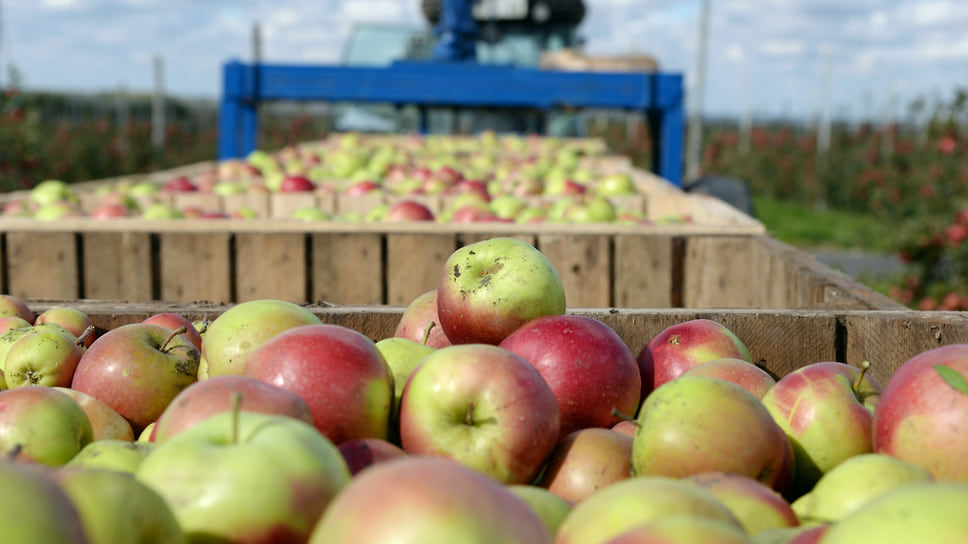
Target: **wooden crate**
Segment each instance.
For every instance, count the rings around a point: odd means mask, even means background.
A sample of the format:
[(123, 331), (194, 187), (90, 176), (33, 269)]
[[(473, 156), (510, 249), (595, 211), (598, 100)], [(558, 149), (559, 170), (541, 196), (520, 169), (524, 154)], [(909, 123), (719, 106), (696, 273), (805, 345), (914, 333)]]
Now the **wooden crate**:
[(436, 286), (446, 258), (460, 246), (493, 236), (512, 236), (526, 240), (544, 253), (562, 276), (568, 306), (638, 308), (741, 308), (784, 309), (825, 307), (847, 309), (900, 309), (904, 307), (805, 254), (746, 225), (711, 227), (700, 223), (646, 226), (479, 223), (456, 225), (429, 223), (313, 223), (277, 220), (187, 220), (165, 221), (76, 219), (46, 222), (9, 218), (0, 221), (0, 289), (23, 298), (87, 299), (235, 302), (263, 298), (341, 304), (402, 305)]
[[(837, 361), (857, 366), (869, 360), (871, 375), (883, 385), (895, 370), (913, 355), (939, 346), (968, 342), (968, 316), (958, 312), (921, 312), (909, 310), (796, 309), (778, 310), (750, 309), (619, 309), (570, 307), (568, 313), (597, 318), (614, 328), (636, 355), (651, 338), (668, 326), (690, 319), (704, 318), (718, 321), (734, 332), (749, 348), (755, 363), (777, 377), (814, 362)], [(155, 313), (166, 311), (179, 313), (192, 320), (214, 319), (231, 306), (222, 304), (134, 303), (103, 301), (25, 299), (35, 313), (54, 306), (69, 305), (85, 312), (102, 331), (142, 320)], [(375, 340), (392, 336), (404, 310), (403, 306), (336, 306), (317, 304), (306, 306), (324, 322), (350, 327)]]

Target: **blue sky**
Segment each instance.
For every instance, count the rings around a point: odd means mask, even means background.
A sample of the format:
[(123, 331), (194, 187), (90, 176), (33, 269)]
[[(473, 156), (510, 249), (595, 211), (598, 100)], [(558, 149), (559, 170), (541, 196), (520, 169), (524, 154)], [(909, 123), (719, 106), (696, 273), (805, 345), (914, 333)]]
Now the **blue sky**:
[[(110, 91), (123, 85), (132, 91), (149, 91), (152, 84), (152, 58), (159, 53), (165, 58), (165, 87), (172, 95), (217, 98), (221, 63), (231, 58), (250, 59), (252, 23), (259, 21), (263, 29), (263, 55), (268, 62), (337, 63), (342, 45), (354, 23), (424, 24), (416, 0), (0, 0), (0, 49), (1, 83), (9, 81), (7, 66), (13, 62), (21, 72), (24, 88), (42, 90)], [(833, 113), (856, 118), (862, 116), (881, 117), (894, 97), (896, 115), (905, 115), (907, 104), (917, 96), (931, 100), (950, 97), (958, 86), (968, 89), (968, 4), (962, 0), (711, 0), (708, 71), (704, 105), (708, 113), (737, 115), (750, 110), (757, 116), (788, 114), (809, 118), (818, 114), (823, 97), (822, 59), (829, 54), (832, 78), (830, 91)], [(699, 0), (586, 0), (587, 13), (579, 32), (587, 39), (588, 54), (647, 53), (657, 57), (663, 69), (685, 73), (690, 82), (693, 74)]]

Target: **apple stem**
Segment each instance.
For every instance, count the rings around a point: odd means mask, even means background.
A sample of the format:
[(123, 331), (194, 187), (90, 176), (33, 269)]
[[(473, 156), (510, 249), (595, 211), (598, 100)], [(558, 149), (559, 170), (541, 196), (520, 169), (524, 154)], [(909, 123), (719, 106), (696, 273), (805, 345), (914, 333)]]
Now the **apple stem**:
[(88, 337), (95, 332), (96, 329), (94, 325), (89, 325), (83, 332), (76, 340), (76, 345), (80, 346), (84, 346)]
[(476, 402), (470, 402), (466, 413), (465, 420), (466, 425), (470, 426), (474, 425), (473, 412), (476, 406)]
[(16, 443), (11, 449), (6, 452), (5, 456), (7, 461), (16, 461), (20, 455), (23, 449), (23, 443)]
[(620, 411), (616, 408), (612, 406), (611, 415), (623, 421), (629, 421), (633, 423), (636, 427), (640, 427), (640, 423), (633, 417)]
[(206, 314), (206, 316), (204, 316), (201, 322), (201, 327), (196, 331), (200, 334), (203, 334), (207, 329), (209, 325), (210, 321), (209, 322), (209, 318)]
[(431, 330), (437, 325), (435, 321), (430, 321), (424, 333), (422, 341), (422, 345), (427, 345), (429, 338)]
[(169, 343), (177, 336), (183, 334), (187, 331), (187, 327), (183, 325), (171, 333), (159, 349), (162, 351), (166, 351)]
[(859, 390), (864, 377), (870, 366), (870, 362), (866, 360), (861, 363), (860, 371), (854, 384), (854, 388), (855, 392)]
[(232, 401), (231, 408), (231, 442), (233, 445), (238, 443), (239, 436), (239, 415), (241, 410), (242, 394), (236, 391), (232, 394), (231, 401)]

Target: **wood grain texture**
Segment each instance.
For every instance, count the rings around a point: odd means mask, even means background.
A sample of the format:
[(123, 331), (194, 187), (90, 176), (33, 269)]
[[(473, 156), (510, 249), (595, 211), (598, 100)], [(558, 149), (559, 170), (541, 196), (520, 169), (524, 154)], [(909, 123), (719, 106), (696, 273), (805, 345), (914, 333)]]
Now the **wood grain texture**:
[(311, 237), (312, 267), (310, 272), (312, 301), (323, 301), (336, 304), (375, 305), (384, 303), (384, 290), (383, 237), (378, 233), (313, 233)]
[(577, 307), (612, 307), (611, 274), (612, 270), (610, 236), (589, 234), (551, 235), (538, 235), (538, 248), (548, 259), (558, 272), (564, 286), (567, 305)]
[(262, 299), (277, 299), (298, 303), (309, 302), (308, 283), (307, 236), (303, 234), (241, 233), (235, 235), (235, 274), (237, 302)]
[(413, 234), (390, 234), (386, 235), (387, 253), (386, 258), (387, 292), (386, 305), (406, 305), (419, 295), (437, 287), (446, 261), (458, 246), (457, 236), (451, 232), (431, 235)]
[(45, 297), (76, 299), (80, 294), (79, 260), (77, 239), (73, 232), (7, 232), (6, 236), (7, 282), (9, 294), (22, 298)]
[(231, 233), (212, 232), (203, 234), (199, 233), (159, 233), (160, 294), (161, 300), (179, 302), (203, 301), (218, 302), (233, 302), (232, 259), (230, 252)]
[(83, 293), (85, 298), (107, 300), (150, 301), (155, 298), (151, 234), (134, 232), (81, 233), (83, 248)]
[(752, 243), (749, 237), (723, 236), (697, 236), (687, 238), (683, 266), (683, 305), (688, 308), (755, 308), (758, 302), (755, 269), (757, 265), (752, 259)]
[(613, 306), (624, 308), (666, 308), (672, 306), (673, 272), (674, 263), (672, 251), (672, 236), (616, 235), (614, 239), (614, 295)]

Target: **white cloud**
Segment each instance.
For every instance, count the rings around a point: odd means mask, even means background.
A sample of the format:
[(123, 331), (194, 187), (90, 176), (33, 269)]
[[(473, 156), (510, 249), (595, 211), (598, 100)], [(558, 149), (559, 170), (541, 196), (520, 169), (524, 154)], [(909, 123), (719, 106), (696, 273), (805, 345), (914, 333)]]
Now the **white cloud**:
[(760, 51), (767, 55), (774, 56), (789, 56), (800, 55), (805, 51), (806, 47), (802, 41), (796, 40), (771, 40), (765, 42), (760, 45)]

